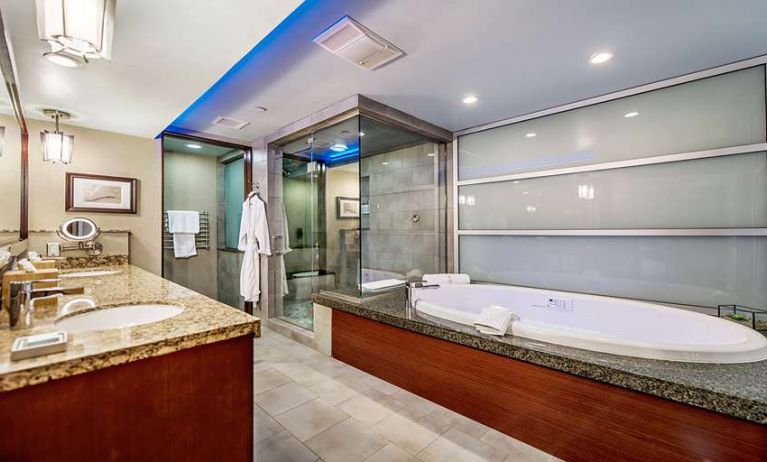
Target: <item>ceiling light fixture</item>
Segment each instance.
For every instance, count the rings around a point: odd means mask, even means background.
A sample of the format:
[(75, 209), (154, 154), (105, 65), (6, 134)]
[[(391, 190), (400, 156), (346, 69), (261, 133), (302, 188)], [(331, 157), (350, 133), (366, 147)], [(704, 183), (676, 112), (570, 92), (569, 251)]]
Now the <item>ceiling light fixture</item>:
[(615, 53), (611, 51), (601, 51), (592, 54), (587, 61), (591, 64), (594, 65), (602, 64), (610, 60), (615, 57)]
[(430, 157), (434, 157), (437, 155), (434, 153), (428, 153), (427, 156)]
[(44, 109), (42, 114), (54, 118), (54, 131), (52, 132), (45, 130), (41, 132), (41, 138), (43, 154), (43, 161), (48, 161), (55, 163), (67, 164), (71, 163), (72, 157), (74, 136), (65, 134), (59, 130), (59, 120), (70, 118), (69, 114), (65, 112), (53, 109)]
[(524, 135), (528, 138), (532, 138), (537, 136), (537, 134), (533, 132), (531, 132)]
[(186, 144), (185, 146), (192, 149), (202, 149), (202, 146), (198, 144), (188, 143), (190, 144)]
[(334, 151), (335, 152), (342, 152), (348, 149), (348, 146), (344, 144), (340, 143), (333, 144), (335, 145), (330, 146), (330, 150)]
[(365, 136), (365, 133), (361, 131), (359, 133), (360, 138), (361, 137)]
[(253, 108), (255, 111), (260, 113), (265, 112), (267, 112), (267, 108), (262, 106), (257, 106)]
[(478, 102), (478, 97), (477, 97), (474, 95), (469, 95), (465, 97), (464, 97), (462, 101), (464, 104), (469, 105), (476, 104), (474, 103)]
[(639, 114), (638, 112), (632, 111), (634, 112), (629, 112), (624, 115), (625, 118), (630, 118), (638, 116)]
[[(111, 59), (111, 53), (116, 0), (36, 0), (37, 23), (39, 38), (49, 43), (53, 54), (62, 52), (82, 59), (81, 64), (87, 63), (89, 59)], [(56, 60), (48, 57), (46, 52), (45, 57), (53, 62), (71, 67), (71, 61), (66, 64), (67, 60), (63, 58)]]

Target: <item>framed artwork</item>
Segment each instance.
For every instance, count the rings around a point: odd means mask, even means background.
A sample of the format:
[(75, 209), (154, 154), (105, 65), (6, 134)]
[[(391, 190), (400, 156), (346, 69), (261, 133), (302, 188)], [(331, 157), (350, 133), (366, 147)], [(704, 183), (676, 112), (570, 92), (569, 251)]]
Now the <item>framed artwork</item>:
[(358, 198), (338, 197), (336, 198), (337, 212), (337, 219), (355, 219), (360, 217), (360, 202)]
[(137, 214), (137, 192), (138, 180), (134, 178), (115, 177), (111, 176), (75, 173), (66, 173), (66, 199), (65, 207), (67, 212), (93, 212)]

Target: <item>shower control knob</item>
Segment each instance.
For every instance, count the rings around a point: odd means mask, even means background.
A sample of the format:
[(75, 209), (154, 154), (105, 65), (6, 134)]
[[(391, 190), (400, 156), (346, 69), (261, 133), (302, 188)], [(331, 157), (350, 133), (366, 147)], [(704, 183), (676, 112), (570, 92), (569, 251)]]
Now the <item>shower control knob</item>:
[(411, 218), (412, 222), (417, 223), (420, 221), (420, 216), (417, 214), (413, 214)]

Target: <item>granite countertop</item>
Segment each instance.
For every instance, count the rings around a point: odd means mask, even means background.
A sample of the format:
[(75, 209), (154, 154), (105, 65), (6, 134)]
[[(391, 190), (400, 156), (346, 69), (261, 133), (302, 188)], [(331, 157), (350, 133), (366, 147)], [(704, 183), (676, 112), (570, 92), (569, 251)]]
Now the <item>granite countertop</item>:
[[(119, 274), (82, 278), (61, 279), (61, 287), (84, 287), (84, 294), (63, 296), (59, 301), (58, 307), (37, 307), (34, 328), (11, 331), (8, 327), (7, 311), (0, 314), (0, 392), (12, 390), (61, 378), (245, 335), (260, 333), (260, 320), (254, 317), (134, 266), (121, 265), (90, 268), (95, 269), (121, 270)], [(63, 316), (70, 316), (72, 312), (89, 311), (92, 307), (75, 308), (71, 313), (62, 313), (67, 302), (85, 296), (93, 298), (98, 308), (134, 304), (163, 304), (183, 306), (184, 310), (181, 314), (162, 321), (129, 328), (72, 333), (65, 352), (18, 361), (10, 361), (10, 348), (15, 337), (57, 330), (52, 322)]]
[(767, 361), (741, 364), (710, 364), (688, 363), (646, 359), (615, 355), (562, 346), (525, 338), (510, 336), (498, 337), (481, 334), (472, 327), (437, 318), (406, 313), (405, 290), (396, 291), (361, 299), (333, 292), (323, 292), (312, 297), (314, 302), (329, 308), (357, 315), (397, 327), (583, 377), (763, 424), (767, 424)]

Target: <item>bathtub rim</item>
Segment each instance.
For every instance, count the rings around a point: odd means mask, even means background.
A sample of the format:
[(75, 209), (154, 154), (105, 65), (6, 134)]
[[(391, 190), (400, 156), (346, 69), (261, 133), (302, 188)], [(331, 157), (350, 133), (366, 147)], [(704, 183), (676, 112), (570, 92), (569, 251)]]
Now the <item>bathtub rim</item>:
[[(535, 322), (513, 322), (506, 334), (531, 340), (549, 343), (556, 345), (621, 356), (689, 363), (741, 364), (767, 360), (767, 338), (757, 331), (734, 322), (694, 311), (654, 303), (616, 297), (612, 297), (498, 284), (453, 284), (452, 287), (466, 286), (476, 290), (485, 287), (492, 287), (498, 289), (518, 289), (526, 291), (554, 293), (583, 299), (618, 300), (630, 304), (646, 305), (657, 310), (678, 310), (686, 316), (694, 317), (705, 316), (714, 322), (718, 321), (728, 323), (730, 328), (743, 330), (745, 341), (714, 346), (705, 344), (676, 344), (664, 342), (647, 342), (628, 340), (617, 343), (615, 337), (599, 337), (595, 332), (575, 329), (551, 328), (547, 324)], [(466, 325), (471, 327), (476, 316), (466, 312), (435, 304), (422, 299), (415, 299), (415, 313)], [(743, 347), (752, 344), (753, 348), (744, 351)], [(562, 335), (563, 330), (567, 331), (569, 335)]]

